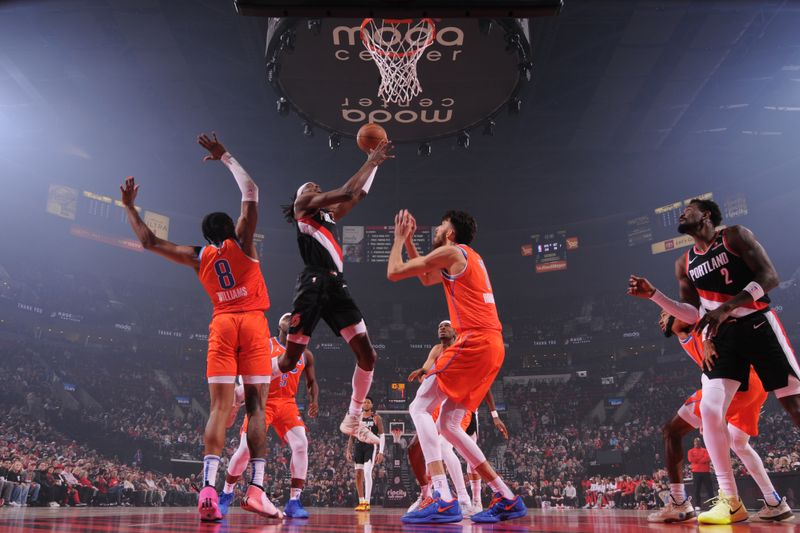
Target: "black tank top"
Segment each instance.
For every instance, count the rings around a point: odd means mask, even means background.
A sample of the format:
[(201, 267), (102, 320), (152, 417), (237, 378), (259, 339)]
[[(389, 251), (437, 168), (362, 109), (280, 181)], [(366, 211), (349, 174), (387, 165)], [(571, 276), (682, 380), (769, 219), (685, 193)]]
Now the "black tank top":
[(377, 436), (379, 436), (378, 428), (373, 416), (366, 416), (362, 417), (362, 423), (371, 431)]
[(336, 238), (335, 222), (332, 214), (325, 210), (319, 210), (316, 214), (296, 220), (297, 236), (300, 253), (306, 267), (317, 268), (341, 273), (343, 269), (343, 256), (341, 248)]
[[(714, 310), (743, 290), (745, 286), (754, 280), (754, 275), (742, 258), (731, 251), (725, 240), (725, 231), (723, 228), (718, 234), (710, 246), (704, 253), (700, 253), (694, 245), (686, 254), (686, 271), (689, 278), (697, 290), (703, 307), (707, 311)], [(770, 298), (765, 294), (760, 300), (749, 303), (734, 310), (731, 316), (742, 317), (769, 308)]]

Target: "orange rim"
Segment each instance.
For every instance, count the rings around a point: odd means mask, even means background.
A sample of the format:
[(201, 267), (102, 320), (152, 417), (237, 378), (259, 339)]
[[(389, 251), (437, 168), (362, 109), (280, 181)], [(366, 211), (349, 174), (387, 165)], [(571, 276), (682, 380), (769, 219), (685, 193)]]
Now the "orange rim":
[[(397, 52), (387, 51), (373, 45), (366, 37), (366, 26), (376, 19), (370, 18), (365, 18), (362, 23), (361, 28), (361, 38), (363, 43), (370, 51), (383, 56), (397, 58), (413, 56), (420, 52), (432, 44), (436, 37), (436, 25), (432, 18), (421, 18), (420, 20), (426, 23), (430, 29), (428, 39), (420, 46), (405, 52)], [(413, 19), (381, 19), (390, 25), (409, 24), (413, 23)]]

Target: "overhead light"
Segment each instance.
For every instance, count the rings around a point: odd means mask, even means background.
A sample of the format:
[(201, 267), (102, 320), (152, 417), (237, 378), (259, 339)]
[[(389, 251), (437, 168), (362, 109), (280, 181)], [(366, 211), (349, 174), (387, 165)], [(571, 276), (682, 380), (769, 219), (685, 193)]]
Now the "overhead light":
[(431, 155), (432, 147), (431, 149), (431, 144), (428, 142), (424, 142), (419, 145), (417, 152), (417, 154), (421, 156), (428, 157)]
[(483, 133), (484, 136), (494, 136), (495, 132), (496, 123), (493, 119), (489, 119), (489, 120), (485, 125), (482, 133)]
[(462, 131), (457, 138), (457, 144), (460, 148), (467, 149), (469, 148), (470, 140), (470, 136), (468, 132)]
[(510, 114), (519, 114), (522, 109), (522, 102), (519, 98), (515, 97), (509, 101), (508, 107)]
[(277, 112), (282, 116), (287, 116), (290, 111), (290, 106), (288, 101), (283, 96), (277, 100), (276, 104), (277, 108)]
[(310, 123), (306, 122), (303, 125), (303, 134), (308, 137), (313, 137), (314, 133), (313, 134), (313, 129)]
[(332, 150), (338, 149), (341, 143), (341, 136), (337, 133), (331, 133), (329, 136), (329, 148)]

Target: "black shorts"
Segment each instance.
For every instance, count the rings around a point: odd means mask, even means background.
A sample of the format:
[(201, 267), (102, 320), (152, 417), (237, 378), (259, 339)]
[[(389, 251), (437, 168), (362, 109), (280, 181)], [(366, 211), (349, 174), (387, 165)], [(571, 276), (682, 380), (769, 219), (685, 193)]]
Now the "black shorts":
[(478, 414), (477, 411), (472, 413), (472, 416), (469, 424), (465, 431), (468, 436), (471, 436), (477, 433), (477, 418)]
[(356, 464), (364, 464), (372, 460), (375, 449), (375, 446), (358, 441), (355, 443), (353, 453), (353, 462)]
[(340, 337), (340, 330), (358, 323), (363, 319), (361, 312), (351, 297), (346, 282), (340, 273), (307, 267), (300, 274), (297, 279), (292, 307), (292, 314), (288, 334), (301, 334), (311, 336), (320, 318), (324, 320), (336, 335)]
[(798, 377), (796, 360), (777, 315), (772, 310), (764, 312), (757, 312), (742, 318), (730, 319), (720, 326), (714, 340), (715, 346), (718, 356), (711, 371), (704, 372), (708, 378), (725, 378), (738, 381), (742, 384), (739, 390), (744, 391), (748, 390), (748, 379), (751, 364), (761, 380), (766, 391), (771, 391), (787, 386), (789, 375)]

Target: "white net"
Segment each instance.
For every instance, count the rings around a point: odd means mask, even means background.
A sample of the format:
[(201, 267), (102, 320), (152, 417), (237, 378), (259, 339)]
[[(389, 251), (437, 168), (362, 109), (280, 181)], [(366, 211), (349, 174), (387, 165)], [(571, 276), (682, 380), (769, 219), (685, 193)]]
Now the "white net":
[(381, 76), (381, 83), (377, 94), (387, 103), (407, 104), (423, 90), (417, 75), (417, 64), (423, 53), (435, 40), (435, 25), (433, 19), (427, 18), (417, 20), (409, 19), (378, 19), (366, 18), (361, 27), (362, 42), (376, 64)]

